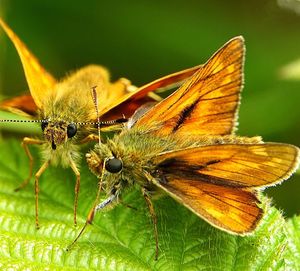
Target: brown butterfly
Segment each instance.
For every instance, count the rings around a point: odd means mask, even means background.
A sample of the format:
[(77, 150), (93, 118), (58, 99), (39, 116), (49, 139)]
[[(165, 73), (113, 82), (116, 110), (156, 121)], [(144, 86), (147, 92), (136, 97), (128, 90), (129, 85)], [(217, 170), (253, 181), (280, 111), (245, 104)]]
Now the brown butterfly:
[[(299, 161), (299, 149), (292, 145), (277, 143), (264, 143), (260, 137), (242, 137), (234, 135), (241, 90), (243, 85), (244, 39), (236, 36), (220, 49), (188, 80), (174, 93), (151, 108), (139, 109), (122, 131), (104, 144), (96, 145), (95, 149), (86, 155), (89, 167), (99, 178), (99, 190), (93, 207), (90, 211), (85, 225), (73, 243), (74, 244), (88, 224), (92, 223), (95, 213), (117, 201), (126, 190), (132, 188), (134, 183), (140, 186), (153, 220), (156, 240), (156, 257), (158, 252), (157, 221), (150, 195), (152, 191), (159, 189), (170, 196), (215, 227), (230, 233), (243, 235), (252, 232), (257, 226), (263, 215), (257, 192), (266, 187), (277, 184), (288, 178), (297, 168)], [(99, 203), (99, 196), (102, 189), (106, 192), (107, 199)]]
[[(24, 137), (22, 145), (30, 161), (29, 176), (16, 191), (27, 185), (33, 175), (33, 160), (28, 145), (41, 145), (44, 162), (35, 174), (36, 215), (36, 224), (38, 228), (38, 206), (39, 178), (51, 163), (55, 165), (59, 164), (65, 167), (71, 167), (76, 177), (74, 208), (74, 222), (76, 225), (76, 214), (79, 188), (80, 184), (80, 175), (78, 164), (80, 156), (79, 145), (91, 141), (97, 141), (99, 137), (95, 133), (99, 115), (104, 120), (118, 119), (122, 122), (132, 115), (135, 110), (144, 103), (156, 100), (158, 96), (150, 92), (161, 88), (166, 89), (191, 76), (200, 66), (193, 67), (158, 79), (139, 88), (132, 85), (129, 80), (122, 78), (112, 84), (109, 80), (109, 72), (104, 68), (97, 65), (89, 65), (58, 81), (40, 65), (36, 57), (29, 51), (25, 45), (1, 18), (0, 25), (13, 43), (17, 50), (23, 66), (30, 93), (7, 100), (0, 103), (0, 109), (8, 110), (20, 115), (30, 117), (32, 122), (40, 122), (43, 137), (40, 139)], [(12, 120), (0, 120), (0, 122), (19, 122)], [(91, 93), (95, 92), (92, 100), (91, 97)], [(97, 113), (95, 109), (95, 103), (97, 103)], [(116, 124), (116, 122), (109, 122), (109, 124)], [(95, 101), (96, 97), (100, 102)]]

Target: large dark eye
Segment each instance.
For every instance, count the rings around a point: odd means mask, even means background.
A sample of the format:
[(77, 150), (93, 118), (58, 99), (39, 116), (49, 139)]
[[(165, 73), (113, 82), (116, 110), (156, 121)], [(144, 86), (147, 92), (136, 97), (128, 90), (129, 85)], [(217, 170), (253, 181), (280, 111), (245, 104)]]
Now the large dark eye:
[(67, 134), (68, 138), (71, 138), (75, 136), (77, 131), (77, 127), (74, 123), (70, 123), (67, 127)]
[(122, 161), (121, 160), (114, 157), (112, 158), (108, 158), (110, 159), (106, 160), (105, 164), (105, 168), (108, 172), (113, 173), (117, 173), (121, 171), (123, 167)]
[(41, 124), (41, 128), (43, 132), (48, 125), (48, 121), (47, 120), (43, 120)]

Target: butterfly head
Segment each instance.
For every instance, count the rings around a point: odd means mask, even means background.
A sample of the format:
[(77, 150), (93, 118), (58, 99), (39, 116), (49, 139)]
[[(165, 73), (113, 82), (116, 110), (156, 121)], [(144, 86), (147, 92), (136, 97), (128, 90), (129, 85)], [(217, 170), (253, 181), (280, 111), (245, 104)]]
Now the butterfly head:
[(44, 138), (50, 143), (53, 150), (55, 150), (59, 144), (60, 145), (61, 145), (65, 143), (69, 139), (74, 137), (77, 133), (77, 125), (74, 123), (68, 123), (64, 121), (59, 121), (43, 120), (41, 124), (41, 128), (43, 132)]
[(88, 165), (93, 174), (102, 179), (104, 189), (109, 195), (115, 188), (119, 191), (126, 187), (130, 186), (136, 183), (145, 186), (147, 182), (147, 173), (154, 172), (156, 167), (154, 163), (152, 163), (152, 158), (163, 151), (174, 148), (174, 142), (164, 140), (164, 138), (156, 137), (152, 134), (144, 133), (132, 129), (128, 131), (124, 131), (120, 134), (100, 145), (96, 145), (95, 149), (87, 154), (86, 157)]

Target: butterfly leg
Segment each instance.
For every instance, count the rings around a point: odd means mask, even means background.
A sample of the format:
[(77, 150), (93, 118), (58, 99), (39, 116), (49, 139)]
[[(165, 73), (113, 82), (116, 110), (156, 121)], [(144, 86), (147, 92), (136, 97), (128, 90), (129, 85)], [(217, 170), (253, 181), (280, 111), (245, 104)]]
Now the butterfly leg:
[(97, 142), (98, 142), (99, 138), (98, 135), (92, 134), (90, 134), (84, 138), (80, 141), (80, 144), (83, 144), (94, 141)]
[(37, 230), (39, 228), (38, 211), (38, 204), (39, 186), (39, 179), (42, 174), (48, 167), (50, 163), (50, 160), (49, 160), (45, 162), (44, 163), (40, 168), (35, 175), (35, 203), (36, 221), (36, 226)]
[(85, 224), (82, 228), (77, 236), (72, 243), (68, 246), (67, 250), (68, 252), (71, 248), (77, 241), (83, 233), (86, 228), (89, 224), (92, 224), (95, 214), (95, 212), (104, 208), (108, 205), (112, 203), (117, 198), (115, 194), (113, 194), (110, 196), (105, 200), (98, 204), (100, 195), (102, 188), (102, 177), (101, 177), (98, 184), (98, 189), (96, 198), (93, 206), (90, 210), (87, 217)]
[[(74, 161), (70, 157), (70, 166), (74, 173), (76, 177), (75, 189), (74, 208), (74, 225), (77, 225), (77, 215), (78, 199), (80, 187), (80, 173)], [(98, 141), (99, 139), (99, 137), (97, 135), (91, 134), (82, 139), (80, 143), (81, 144), (83, 144), (94, 141)]]
[(74, 173), (76, 177), (75, 191), (74, 206), (74, 225), (77, 225), (77, 214), (78, 198), (80, 187), (80, 173), (75, 163), (71, 158), (70, 160), (70, 166)]
[(28, 178), (23, 181), (20, 186), (15, 189), (16, 192), (24, 188), (29, 182), (32, 176), (33, 170), (33, 158), (28, 146), (30, 144), (35, 144), (40, 145), (44, 143), (44, 141), (36, 139), (25, 137), (22, 142), (22, 146), (29, 160), (29, 174)]
[[(131, 81), (125, 78), (121, 78), (113, 84), (113, 87), (122, 90), (122, 88), (125, 93), (128, 93), (136, 91), (139, 88), (134, 85), (131, 84)], [(161, 101), (162, 99), (161, 97), (153, 92), (149, 92), (148, 95), (151, 98), (155, 101)]]
[(142, 191), (143, 195), (148, 207), (150, 213), (154, 228), (155, 241), (156, 245), (156, 249), (155, 260), (157, 260), (158, 256), (158, 238), (157, 221), (157, 217), (154, 208), (153, 204), (149, 195), (149, 191), (145, 188), (143, 186)]
[(131, 81), (125, 78), (121, 78), (114, 82), (112, 86), (114, 89), (114, 91), (127, 93), (130, 92), (134, 92), (137, 88), (136, 86), (132, 85)]

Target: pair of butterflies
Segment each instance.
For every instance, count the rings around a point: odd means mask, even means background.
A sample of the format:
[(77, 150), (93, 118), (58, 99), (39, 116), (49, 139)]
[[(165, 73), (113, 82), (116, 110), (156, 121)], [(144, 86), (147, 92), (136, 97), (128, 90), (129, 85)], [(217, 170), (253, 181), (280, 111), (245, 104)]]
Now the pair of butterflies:
[[(95, 212), (117, 201), (125, 190), (131, 188), (135, 182), (140, 186), (153, 220), (156, 234), (156, 246), (158, 247), (156, 223), (156, 217), (149, 193), (154, 189), (159, 188), (215, 227), (233, 234), (244, 234), (254, 231), (263, 214), (257, 192), (266, 187), (277, 184), (286, 179), (295, 171), (299, 163), (299, 149), (292, 145), (277, 143), (264, 143), (260, 137), (251, 138), (236, 136), (235, 131), (241, 90), (243, 85), (244, 41), (242, 37), (233, 38), (217, 51), (205, 64), (164, 77), (137, 89), (133, 88), (128, 80), (123, 79), (111, 84), (106, 70), (98, 66), (90, 66), (83, 68), (59, 83), (41, 67), (37, 60), (4, 22), (0, 21), (1, 25), (16, 47), (22, 62), (31, 95), (17, 97), (2, 103), (1, 108), (28, 115), (41, 122), (44, 140), (24, 138), (23, 145), (31, 163), (32, 172), (32, 160), (27, 144), (40, 144), (43, 150), (45, 161), (35, 176), (36, 200), (38, 193), (38, 179), (51, 162), (61, 163), (72, 168), (77, 178), (75, 191), (78, 196), (80, 175), (77, 165), (78, 144), (97, 139), (95, 128), (86, 122), (99, 123), (98, 119), (105, 120), (121, 119), (123, 115), (130, 118), (116, 134), (104, 143), (96, 144), (95, 149), (86, 155), (88, 164), (93, 173), (99, 177), (99, 190), (95, 203), (88, 216), (86, 226), (92, 222)], [(186, 80), (172, 95), (154, 105), (148, 103), (154, 96), (149, 93), (159, 88), (167, 86)], [(102, 189), (108, 197), (99, 204), (99, 195)], [(95, 86), (94, 90), (99, 104), (91, 98), (90, 89)], [(74, 220), (76, 224), (77, 195), (75, 196), (74, 211)], [(94, 110), (96, 102), (98, 113)], [(38, 213), (36, 206), (36, 218)]]

